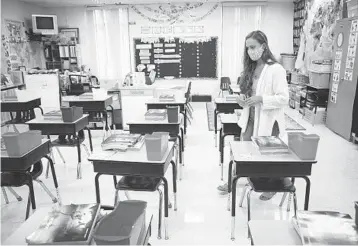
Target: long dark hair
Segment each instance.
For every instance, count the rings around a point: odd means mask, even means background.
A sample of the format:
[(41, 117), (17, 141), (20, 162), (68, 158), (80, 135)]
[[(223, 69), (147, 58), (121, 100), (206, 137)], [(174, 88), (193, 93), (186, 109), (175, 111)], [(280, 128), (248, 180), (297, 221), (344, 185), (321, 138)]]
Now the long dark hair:
[(276, 59), (272, 53), (268, 45), (268, 40), (265, 34), (261, 31), (253, 31), (246, 36), (245, 40), (245, 44), (243, 62), (244, 67), (241, 75), (240, 82), (239, 81), (241, 92), (248, 96), (252, 96), (253, 75), (257, 65), (257, 62), (252, 60), (251, 59), (248, 54), (248, 50), (246, 46), (246, 41), (250, 38), (254, 39), (260, 43), (264, 47), (264, 51), (262, 57), (261, 57), (264, 62), (269, 65), (271, 65), (277, 63)]

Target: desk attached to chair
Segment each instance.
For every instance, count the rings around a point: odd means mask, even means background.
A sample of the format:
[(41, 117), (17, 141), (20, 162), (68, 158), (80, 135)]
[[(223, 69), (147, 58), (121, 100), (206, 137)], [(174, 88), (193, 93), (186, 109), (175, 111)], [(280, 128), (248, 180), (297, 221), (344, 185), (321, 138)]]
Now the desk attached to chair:
[[(229, 164), (228, 177), (228, 189), (229, 193), (228, 202), (228, 209), (230, 209), (230, 198), (232, 197), (231, 207), (232, 225), (231, 239), (235, 240), (235, 226), (236, 204), (236, 191), (237, 181), (241, 178), (245, 177), (256, 178), (285, 178), (283, 177), (301, 178), (306, 181), (306, 190), (305, 195), (304, 210), (308, 210), (310, 190), (310, 181), (308, 177), (311, 175), (312, 164), (314, 164), (318, 161), (312, 160), (302, 160), (292, 152), (285, 154), (261, 154), (255, 145), (250, 141), (246, 141), (242, 142), (230, 142), (230, 150), (231, 160)], [(233, 175), (233, 164), (235, 170)]]

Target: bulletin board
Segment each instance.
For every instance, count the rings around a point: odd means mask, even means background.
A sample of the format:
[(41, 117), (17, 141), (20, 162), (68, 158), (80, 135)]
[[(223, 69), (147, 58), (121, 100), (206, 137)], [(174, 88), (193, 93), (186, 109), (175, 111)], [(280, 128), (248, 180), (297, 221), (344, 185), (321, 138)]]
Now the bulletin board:
[(150, 68), (154, 68), (157, 72), (156, 77), (159, 78), (169, 77), (180, 78), (190, 78), (213, 79), (217, 79), (217, 51), (218, 37), (208, 37), (200, 39), (192, 37), (182, 38), (170, 38), (172, 39), (158, 38), (151, 42), (147, 40), (139, 39), (134, 39), (135, 61), (136, 66), (142, 64), (146, 66), (145, 72), (149, 72)]

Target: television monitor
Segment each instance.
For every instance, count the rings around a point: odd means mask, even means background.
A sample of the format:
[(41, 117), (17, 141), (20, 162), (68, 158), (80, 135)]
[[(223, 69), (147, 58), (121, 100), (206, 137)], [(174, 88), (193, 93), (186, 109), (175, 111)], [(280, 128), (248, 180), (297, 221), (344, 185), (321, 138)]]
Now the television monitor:
[(57, 17), (56, 15), (32, 15), (33, 32), (36, 33), (40, 33), (44, 35), (54, 35), (58, 34), (58, 30)]

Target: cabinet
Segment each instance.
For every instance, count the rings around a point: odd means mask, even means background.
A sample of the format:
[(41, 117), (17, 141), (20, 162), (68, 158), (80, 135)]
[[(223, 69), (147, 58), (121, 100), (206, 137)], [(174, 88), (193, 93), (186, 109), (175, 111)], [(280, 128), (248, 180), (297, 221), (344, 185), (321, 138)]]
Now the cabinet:
[(302, 28), (304, 24), (307, 17), (306, 0), (294, 0), (294, 17), (293, 36), (293, 46), (294, 54), (297, 55), (299, 48), (301, 40), (301, 36)]
[(44, 54), (45, 52), (46, 65), (46, 69), (58, 69), (62, 71), (65, 70), (72, 70), (72, 71), (79, 67), (78, 58), (78, 47), (75, 45), (66, 45), (48, 44), (50, 45), (45, 45)]

